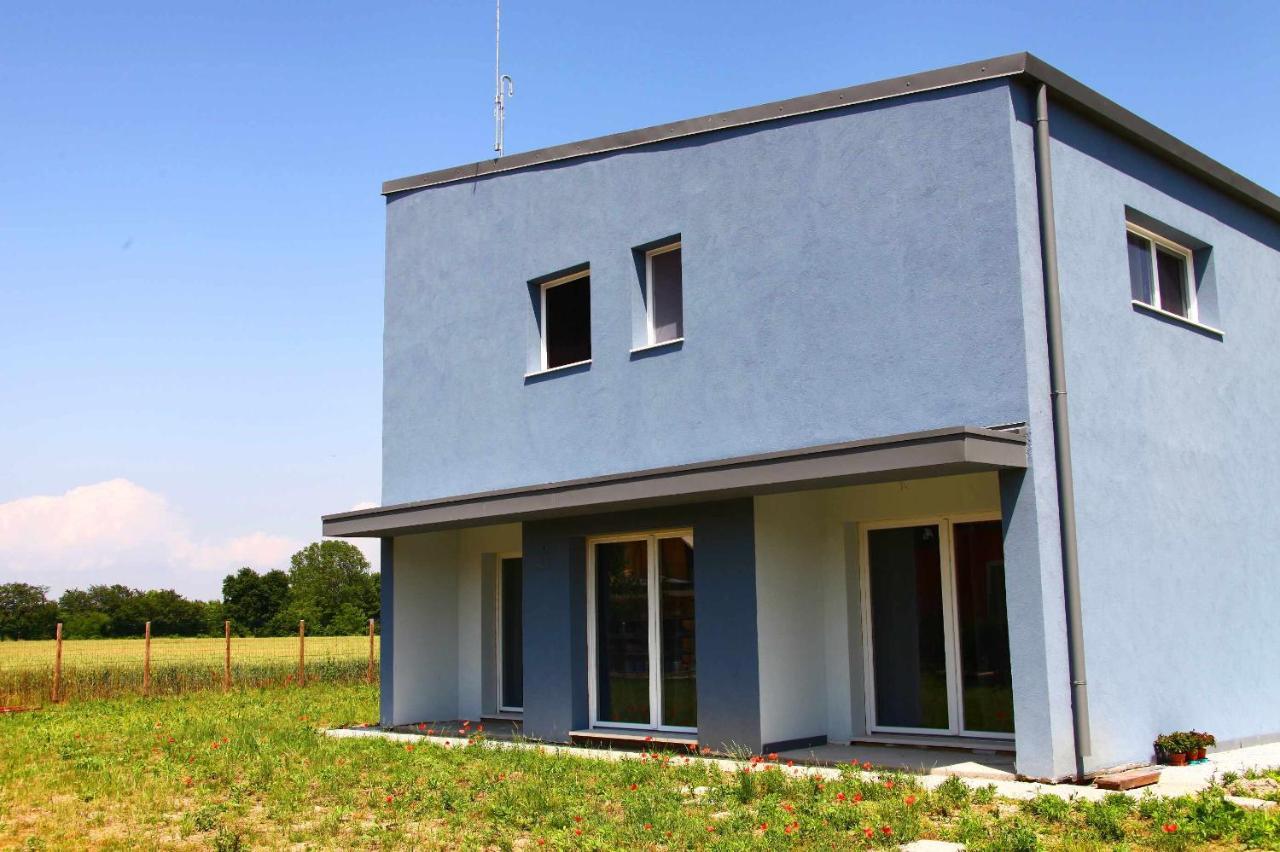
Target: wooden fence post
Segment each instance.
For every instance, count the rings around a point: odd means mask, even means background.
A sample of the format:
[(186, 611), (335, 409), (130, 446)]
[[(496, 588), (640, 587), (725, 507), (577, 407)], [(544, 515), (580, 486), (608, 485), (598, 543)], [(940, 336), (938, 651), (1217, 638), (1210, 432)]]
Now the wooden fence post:
[(144, 627), (144, 660), (143, 683), (143, 692), (144, 696), (149, 696), (151, 689), (151, 621), (146, 621)]
[(225, 647), (224, 654), (223, 693), (229, 692), (231, 682), (231, 636), (230, 621), (225, 619), (224, 624)]
[(56, 645), (54, 671), (51, 698), (54, 703), (58, 703), (61, 690), (62, 662), (63, 625), (60, 621), (56, 626)]
[(374, 670), (375, 638), (374, 639), (375, 623), (374, 619), (369, 619), (368, 624), (368, 664), (366, 676), (366, 684), (373, 684)]
[(298, 651), (298, 680), (299, 686), (305, 686), (305, 620), (300, 620), (298, 631), (299, 642)]

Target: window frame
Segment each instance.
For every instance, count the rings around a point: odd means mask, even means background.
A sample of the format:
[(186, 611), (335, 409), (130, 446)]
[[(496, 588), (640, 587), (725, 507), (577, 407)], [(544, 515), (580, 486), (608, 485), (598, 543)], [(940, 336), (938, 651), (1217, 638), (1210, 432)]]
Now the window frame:
[[(646, 250), (645, 255), (645, 301), (646, 323), (646, 348), (675, 344), (684, 341), (683, 296), (681, 300), (680, 312), (681, 332), (680, 336), (659, 342), (656, 338), (656, 315), (654, 297), (653, 257), (682, 249), (682, 241), (678, 239), (672, 242)], [(683, 277), (683, 257), (681, 251), (681, 277)]]
[[(1194, 251), (1157, 233), (1130, 222), (1126, 222), (1126, 235), (1131, 234), (1150, 242), (1151, 301), (1132, 299), (1133, 303), (1158, 311), (1162, 314), (1187, 322), (1199, 325), (1199, 311), (1195, 281)], [(1187, 308), (1187, 315), (1167, 310), (1161, 303), (1159, 272), (1157, 254), (1161, 250), (1179, 257), (1183, 260), (1183, 277), (1182, 286)]]
[[(662, 714), (661, 657), (661, 614), (660, 609), (658, 552), (657, 541), (666, 538), (687, 538), (691, 543), (695, 540), (692, 526), (587, 537), (586, 578), (588, 677), (588, 722), (591, 729), (613, 729), (655, 731), (675, 733), (697, 733), (697, 727), (656, 724)], [(649, 719), (647, 723), (617, 722), (598, 718), (598, 668), (596, 544), (625, 542), (646, 541), (646, 569), (648, 649), (649, 661)]]
[[(539, 285), (539, 340), (540, 350), (539, 373), (568, 369), (592, 363), (592, 357), (552, 367), (549, 366), (547, 340), (549, 324), (547, 310), (547, 292), (552, 288), (584, 278), (590, 278), (592, 270), (588, 267), (544, 282)], [(588, 313), (588, 343), (590, 344), (591, 325)]]
[[(1016, 718), (1014, 733), (967, 729), (963, 711), (962, 651), (956, 587), (955, 556), (953, 527), (960, 524), (999, 521), (1003, 518), (999, 511), (984, 512), (953, 513), (904, 519), (863, 522), (857, 524), (858, 544), (858, 578), (860, 599), (866, 731), (874, 738), (905, 734), (935, 737), (941, 742), (950, 737), (1013, 741), (1016, 736)], [(878, 725), (876, 705), (874, 645), (872, 618), (874, 603), (871, 599), (870, 532), (916, 526), (934, 526), (938, 527), (948, 714), (948, 729)]]

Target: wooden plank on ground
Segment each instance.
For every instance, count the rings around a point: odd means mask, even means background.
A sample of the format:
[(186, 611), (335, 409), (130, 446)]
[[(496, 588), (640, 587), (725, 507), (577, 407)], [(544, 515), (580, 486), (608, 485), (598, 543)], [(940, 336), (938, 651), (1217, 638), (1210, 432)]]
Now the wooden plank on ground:
[(1117, 773), (1097, 776), (1094, 780), (1095, 785), (1101, 789), (1122, 791), (1151, 785), (1157, 783), (1160, 777), (1160, 770), (1155, 767), (1142, 767)]

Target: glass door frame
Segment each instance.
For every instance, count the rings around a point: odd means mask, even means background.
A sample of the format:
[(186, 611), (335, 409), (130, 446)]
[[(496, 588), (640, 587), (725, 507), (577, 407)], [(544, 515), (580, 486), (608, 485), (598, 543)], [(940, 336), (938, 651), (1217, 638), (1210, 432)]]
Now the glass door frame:
[[(871, 734), (905, 734), (947, 737), (959, 736), (988, 739), (1013, 740), (1015, 733), (970, 730), (963, 725), (963, 681), (960, 657), (961, 640), (956, 598), (955, 555), (952, 528), (957, 524), (1003, 520), (1000, 512), (985, 512), (941, 515), (897, 520), (858, 523), (860, 602), (861, 611), (866, 729)], [(876, 720), (874, 653), (872, 630), (872, 604), (870, 591), (869, 533), (876, 530), (897, 529), (918, 526), (935, 526), (938, 531), (939, 560), (941, 576), (948, 718), (948, 728), (923, 728), (877, 725)]]
[[(661, 594), (658, 563), (659, 555), (658, 540), (668, 538), (687, 538), (693, 546), (693, 528), (676, 528), (587, 538), (586, 566), (588, 679), (589, 718), (590, 727), (647, 730), (684, 733), (697, 733), (697, 727), (675, 726), (656, 723), (662, 712), (662, 673)], [(598, 718), (597, 617), (597, 585), (595, 552), (597, 544), (646, 541), (646, 591), (648, 615), (649, 691), (649, 723), (617, 722)]]
[[(504, 700), (503, 635), (503, 596), (504, 578), (503, 565), (504, 561), (514, 559), (523, 559), (522, 553), (517, 552), (496, 553), (495, 612), (495, 664), (497, 709), (499, 713), (523, 714), (524, 710), (523, 706), (508, 706)], [(521, 574), (521, 582), (523, 586), (524, 574), (522, 565)], [(521, 673), (523, 678), (523, 666)]]

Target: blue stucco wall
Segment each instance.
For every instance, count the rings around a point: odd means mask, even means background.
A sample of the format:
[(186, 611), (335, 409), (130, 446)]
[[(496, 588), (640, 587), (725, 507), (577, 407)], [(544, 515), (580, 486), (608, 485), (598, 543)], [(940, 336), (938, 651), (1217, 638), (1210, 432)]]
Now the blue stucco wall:
[[(1152, 737), (1160, 731), (1197, 727), (1227, 740), (1280, 733), (1280, 668), (1274, 664), (1274, 649), (1280, 646), (1280, 580), (1274, 534), (1280, 503), (1280, 458), (1275, 437), (1280, 411), (1280, 356), (1275, 352), (1280, 313), (1280, 227), (1059, 107), (1051, 115), (1055, 188), (1093, 741), (1093, 766), (1150, 758)], [(1127, 205), (1211, 245), (1217, 298), (1215, 323), (1226, 332), (1222, 341), (1134, 310), (1130, 304), (1124, 229)]]
[[(384, 504), (960, 424), (988, 425), (1028, 419), (1018, 221), (1009, 133), (1010, 87), (996, 81), (397, 195), (388, 202), (384, 417)], [(585, 262), (592, 264), (593, 362), (589, 369), (527, 383), (528, 354), (535, 327), (528, 285), (530, 279)], [(639, 286), (632, 248), (678, 232), (683, 240), (686, 339), (682, 347), (631, 359)]]
[(699, 742), (720, 750), (732, 744), (761, 748), (753, 503), (748, 499), (526, 523), (524, 527), (524, 731), (528, 736), (555, 741), (567, 740), (569, 730), (588, 727), (586, 585), (586, 541), (588, 537), (659, 529), (692, 528), (695, 542), (695, 614)]

